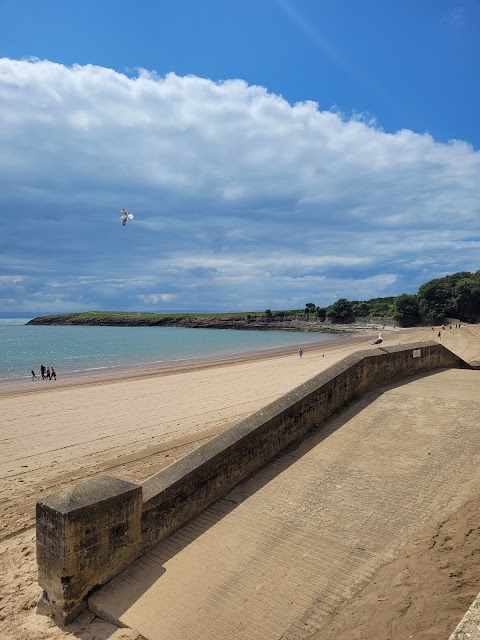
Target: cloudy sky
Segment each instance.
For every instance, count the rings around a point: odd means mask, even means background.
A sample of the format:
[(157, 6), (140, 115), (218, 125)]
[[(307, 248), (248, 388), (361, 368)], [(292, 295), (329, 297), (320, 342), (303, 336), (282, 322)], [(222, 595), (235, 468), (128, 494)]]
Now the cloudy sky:
[[(398, 2), (345, 0), (110, 0), (0, 0), (0, 311), (54, 312), (92, 310), (182, 310), (237, 311), (302, 308), (308, 301), (324, 307), (342, 296), (354, 300), (416, 292), (423, 282), (457, 271), (480, 269), (480, 1), (431, 0)], [(119, 216), (123, 206), (136, 215), (123, 229)]]

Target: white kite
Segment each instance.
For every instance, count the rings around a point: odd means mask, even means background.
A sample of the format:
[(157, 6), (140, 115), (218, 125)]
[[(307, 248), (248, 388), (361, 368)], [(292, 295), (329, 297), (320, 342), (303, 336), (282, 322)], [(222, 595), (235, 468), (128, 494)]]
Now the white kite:
[(133, 219), (134, 217), (134, 215), (128, 212), (126, 209), (122, 208), (121, 211), (121, 217), (122, 225), (125, 227), (128, 219)]

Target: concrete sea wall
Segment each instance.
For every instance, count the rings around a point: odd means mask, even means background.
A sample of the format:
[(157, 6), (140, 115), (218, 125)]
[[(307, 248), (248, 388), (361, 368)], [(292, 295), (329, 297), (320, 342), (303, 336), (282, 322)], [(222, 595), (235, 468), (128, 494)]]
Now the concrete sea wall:
[(39, 582), (43, 589), (42, 608), (62, 623), (69, 623), (85, 607), (90, 594), (128, 566), (144, 552), (169, 535), (256, 470), (271, 460), (290, 444), (300, 439), (314, 426), (318, 426), (329, 416), (366, 392), (402, 378), (444, 368), (471, 368), (468, 364), (436, 342), (423, 342), (354, 353), (218, 436), (139, 485), (108, 476), (83, 481), (61, 492), (44, 497), (37, 502), (37, 559), (39, 567)]

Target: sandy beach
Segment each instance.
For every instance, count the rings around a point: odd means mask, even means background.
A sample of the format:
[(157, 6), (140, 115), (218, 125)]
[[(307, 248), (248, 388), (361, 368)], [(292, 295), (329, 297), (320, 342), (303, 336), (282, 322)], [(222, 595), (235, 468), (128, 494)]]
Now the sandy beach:
[[(1, 438), (0, 469), (1, 516), (0, 523), (0, 594), (0, 639), (29, 640), (74, 638), (101, 640), (136, 637), (127, 630), (119, 630), (87, 612), (66, 629), (60, 629), (48, 618), (37, 613), (36, 606), (41, 593), (36, 576), (34, 510), (37, 499), (79, 479), (108, 474), (138, 482), (144, 480), (206, 441), (353, 352), (370, 347), (373, 336), (363, 334), (325, 344), (304, 347), (303, 358), (292, 348), (265, 354), (145, 371), (125, 371), (112, 375), (4, 386), (0, 391)], [(442, 343), (468, 361), (480, 360), (480, 326), (464, 326), (441, 331)], [(467, 504), (457, 506), (455, 528), (458, 544), (448, 556), (453, 567), (465, 562), (461, 539), (462, 527), (479, 526), (480, 488), (473, 487)], [(438, 331), (429, 328), (383, 331), (384, 346), (436, 339)], [(355, 603), (346, 603), (345, 616), (355, 616), (360, 635), (346, 635), (341, 638), (376, 638), (369, 606), (362, 612)], [(430, 570), (429, 550), (427, 545), (415, 547), (418, 568), (424, 567), (423, 575), (431, 575), (431, 590), (438, 589), (436, 571)], [(379, 580), (384, 585), (401, 571), (401, 557), (383, 569)], [(426, 604), (431, 596), (428, 585), (412, 582), (413, 598)], [(417, 614), (425, 628), (431, 628), (435, 610), (425, 605)], [(376, 602), (375, 586), (369, 584), (369, 598)], [(465, 599), (465, 609), (469, 607), (470, 590)], [(388, 615), (397, 615), (394, 606)], [(463, 595), (460, 586), (456, 596)]]

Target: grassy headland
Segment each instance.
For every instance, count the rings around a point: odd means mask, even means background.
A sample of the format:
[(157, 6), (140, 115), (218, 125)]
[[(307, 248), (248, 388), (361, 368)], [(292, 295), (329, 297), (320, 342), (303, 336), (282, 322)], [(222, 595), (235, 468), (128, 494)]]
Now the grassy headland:
[(417, 294), (404, 294), (394, 297), (375, 298), (365, 301), (350, 301), (342, 297), (328, 307), (322, 308), (313, 303), (307, 303), (304, 309), (297, 310), (240, 312), (211, 314), (183, 313), (167, 314), (134, 312), (94, 311), (44, 316), (33, 319), (27, 324), (43, 324), (114, 326), (174, 326), (215, 328), (304, 330), (329, 332), (373, 329), (387, 325), (409, 327), (449, 322), (452, 317), (464, 322), (477, 323), (480, 319), (480, 270), (474, 273), (461, 272), (429, 281), (420, 287)]
[(51, 315), (34, 318), (27, 323), (33, 325), (115, 326), (141, 327), (168, 326), (195, 328), (205, 328), (255, 330), (275, 330), (337, 332), (353, 332), (359, 329), (368, 330), (376, 329), (379, 325), (374, 322), (362, 322), (360, 327), (350, 323), (335, 324), (301, 310), (297, 312), (263, 312), (204, 314), (166, 314), (131, 312), (91, 311), (87, 312)]

